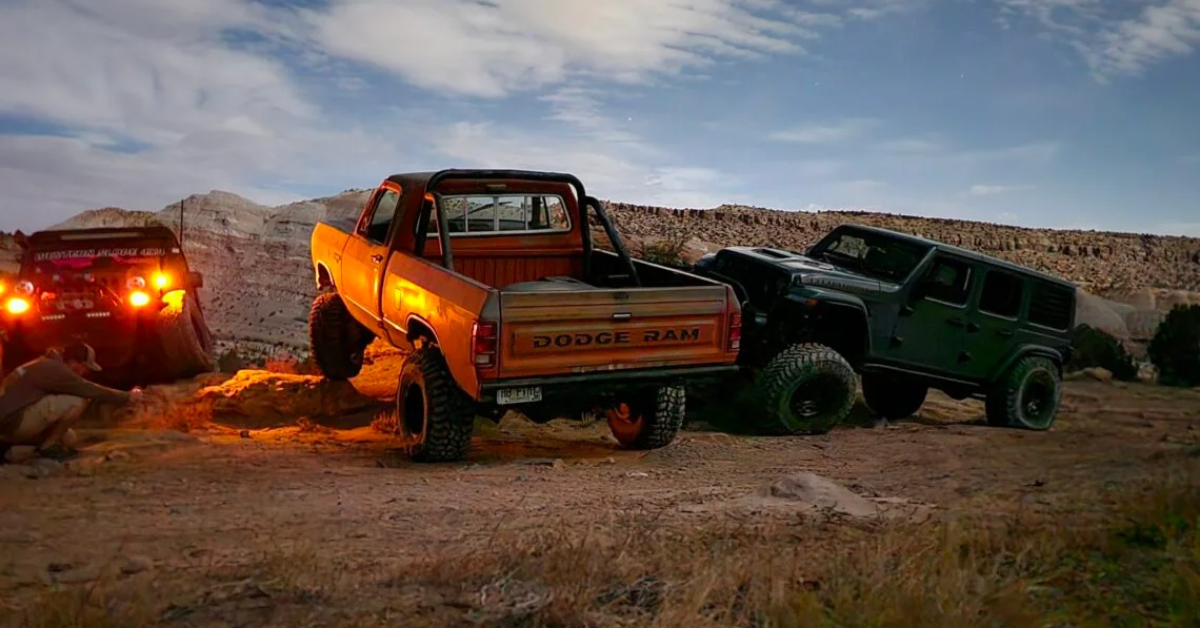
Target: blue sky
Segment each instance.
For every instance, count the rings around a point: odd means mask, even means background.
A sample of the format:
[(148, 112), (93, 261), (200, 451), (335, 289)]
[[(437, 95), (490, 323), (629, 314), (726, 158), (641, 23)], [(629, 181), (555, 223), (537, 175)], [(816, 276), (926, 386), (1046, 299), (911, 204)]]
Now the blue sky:
[(1038, 226), (1200, 235), (1200, 0), (364, 0), (0, 0), (0, 230), (40, 228), (89, 207), (157, 209), (187, 194), (221, 188), (268, 205), (372, 185), (391, 172), (442, 167), (517, 167), (575, 171), (598, 197), (644, 204), (705, 208), (728, 202), (783, 209), (850, 208)]

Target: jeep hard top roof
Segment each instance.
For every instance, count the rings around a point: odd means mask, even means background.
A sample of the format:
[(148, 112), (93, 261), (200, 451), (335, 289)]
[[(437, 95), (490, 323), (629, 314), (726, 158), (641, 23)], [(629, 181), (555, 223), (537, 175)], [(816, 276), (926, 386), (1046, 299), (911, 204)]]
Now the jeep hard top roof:
[(169, 227), (159, 225), (136, 227), (116, 227), (38, 231), (26, 237), (24, 244), (25, 249), (67, 246), (102, 241), (145, 240), (167, 241), (177, 248), (178, 244), (174, 233)]
[(466, 169), (447, 169), (438, 171), (430, 171), (394, 174), (386, 179), (406, 190), (412, 187), (419, 187), (426, 190), (433, 189), (441, 182), (449, 179), (502, 180), (519, 180), (569, 184), (574, 187), (581, 199), (585, 196), (584, 186), (578, 178), (568, 173), (522, 170)]
[[(949, 252), (966, 259), (1032, 277), (1064, 287), (1075, 288), (1075, 284), (1064, 279), (980, 253), (945, 243), (901, 232), (853, 223), (844, 223), (829, 232), (833, 233), (842, 229), (853, 229), (883, 235), (913, 244), (935, 248), (941, 251)], [(802, 253), (769, 247), (726, 247), (740, 253), (754, 257), (766, 262), (775, 264), (786, 263), (787, 259), (804, 255)]]

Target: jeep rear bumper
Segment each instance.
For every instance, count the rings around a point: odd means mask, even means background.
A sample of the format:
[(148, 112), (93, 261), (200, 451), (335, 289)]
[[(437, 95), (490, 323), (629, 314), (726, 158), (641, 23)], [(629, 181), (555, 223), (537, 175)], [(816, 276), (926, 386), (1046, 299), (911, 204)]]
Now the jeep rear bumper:
[(690, 384), (716, 380), (736, 374), (740, 368), (737, 364), (691, 367), (676, 367), (596, 371), (556, 376), (495, 380), (482, 383), (478, 401), (482, 403), (495, 403), (497, 391), (504, 389), (540, 388), (544, 399), (557, 398), (568, 396), (593, 397), (606, 394), (615, 394), (625, 390), (636, 389), (675, 384)]

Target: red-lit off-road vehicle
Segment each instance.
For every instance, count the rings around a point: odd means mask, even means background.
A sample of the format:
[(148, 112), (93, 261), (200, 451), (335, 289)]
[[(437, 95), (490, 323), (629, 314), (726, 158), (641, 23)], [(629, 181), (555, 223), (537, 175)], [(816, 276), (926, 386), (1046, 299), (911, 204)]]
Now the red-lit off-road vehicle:
[(104, 369), (96, 379), (121, 387), (190, 377), (214, 369), (212, 338), (195, 291), (203, 285), (201, 274), (191, 271), (174, 233), (164, 225), (147, 227), (41, 231), (30, 235), (22, 244), (23, 250), (19, 273), (0, 287), (0, 339), (3, 343), (3, 367), (5, 373), (52, 348), (77, 340), (86, 341), (97, 350), (97, 361)]

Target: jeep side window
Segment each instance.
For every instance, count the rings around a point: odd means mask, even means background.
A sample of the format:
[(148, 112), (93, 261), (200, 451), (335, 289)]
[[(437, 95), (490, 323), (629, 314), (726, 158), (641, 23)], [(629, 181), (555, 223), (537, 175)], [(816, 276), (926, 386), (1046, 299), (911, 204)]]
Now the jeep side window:
[(922, 279), (921, 292), (924, 298), (930, 299), (958, 306), (966, 305), (967, 299), (970, 271), (969, 265), (961, 261), (939, 256), (934, 261), (932, 266)]
[(391, 189), (385, 189), (379, 196), (377, 203), (369, 221), (359, 232), (369, 240), (379, 244), (385, 244), (390, 227), (394, 218), (400, 194)]
[(979, 305), (979, 311), (1007, 318), (1018, 318), (1023, 294), (1024, 283), (1021, 278), (1014, 274), (995, 270), (988, 270), (985, 275)]

